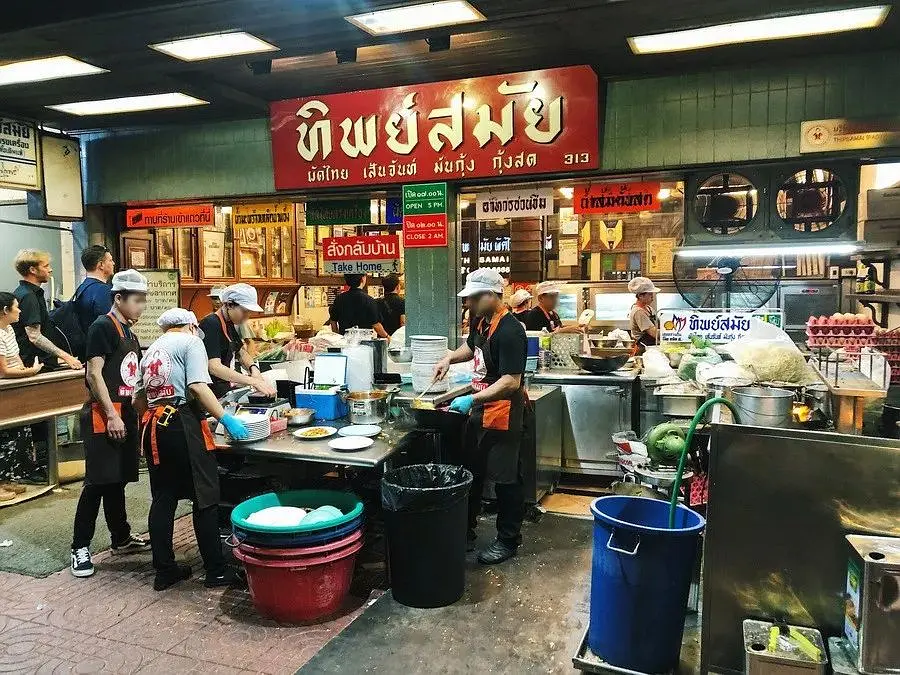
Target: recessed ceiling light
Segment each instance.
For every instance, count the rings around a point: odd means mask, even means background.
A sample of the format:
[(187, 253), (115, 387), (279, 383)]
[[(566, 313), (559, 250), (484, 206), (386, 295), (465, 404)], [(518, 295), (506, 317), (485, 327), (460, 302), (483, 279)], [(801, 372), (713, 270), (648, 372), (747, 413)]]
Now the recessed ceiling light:
[(182, 39), (148, 45), (153, 49), (184, 61), (196, 61), (263, 52), (277, 51), (279, 48), (246, 32), (226, 32)]
[(345, 17), (346, 20), (367, 32), (375, 36), (415, 31), (438, 27), (484, 21), (485, 17), (468, 2), (464, 0), (442, 0), (415, 5), (386, 9)]
[(879, 27), (890, 12), (890, 5), (878, 5), (745, 21), (709, 26), (701, 28), (632, 37), (627, 40), (634, 54), (650, 54), (682, 51), (707, 48), (745, 42), (751, 42), (819, 35)]
[(82, 116), (112, 114), (202, 105), (209, 102), (181, 93), (168, 93), (69, 103), (47, 106), (49, 108), (74, 115)]
[(91, 65), (68, 56), (56, 56), (9, 63), (0, 66), (0, 86), (82, 76), (107, 72), (107, 70)]

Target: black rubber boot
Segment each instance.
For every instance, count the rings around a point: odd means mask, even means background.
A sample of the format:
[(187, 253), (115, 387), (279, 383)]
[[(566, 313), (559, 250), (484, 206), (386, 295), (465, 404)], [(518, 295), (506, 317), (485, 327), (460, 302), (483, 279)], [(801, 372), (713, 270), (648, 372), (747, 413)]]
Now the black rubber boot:
[(487, 565), (501, 563), (515, 556), (517, 552), (517, 547), (508, 545), (496, 538), (489, 547), (479, 552), (477, 559), (479, 563)]

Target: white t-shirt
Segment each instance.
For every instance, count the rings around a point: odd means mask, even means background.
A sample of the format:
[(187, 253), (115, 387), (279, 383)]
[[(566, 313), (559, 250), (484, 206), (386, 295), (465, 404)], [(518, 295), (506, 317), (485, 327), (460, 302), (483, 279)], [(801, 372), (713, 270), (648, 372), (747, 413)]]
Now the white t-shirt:
[(0, 355), (6, 359), (7, 367), (14, 368), (22, 368), (24, 365), (20, 357), (20, 353), (14, 330), (11, 325), (4, 329), (0, 329)]
[(143, 386), (150, 406), (161, 400), (173, 399), (179, 402), (187, 402), (189, 385), (196, 383), (211, 383), (208, 367), (208, 357), (203, 341), (197, 336), (174, 331), (163, 334), (145, 352), (141, 364)]

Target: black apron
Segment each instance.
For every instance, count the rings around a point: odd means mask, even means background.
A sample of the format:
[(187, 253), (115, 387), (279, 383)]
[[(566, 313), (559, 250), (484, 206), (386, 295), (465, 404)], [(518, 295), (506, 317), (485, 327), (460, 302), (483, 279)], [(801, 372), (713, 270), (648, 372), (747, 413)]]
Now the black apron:
[[(216, 313), (226, 344), (226, 351), (225, 358), (221, 360), (224, 366), (238, 370), (242, 369), (236, 358), (243, 346), (243, 341), (235, 328), (235, 336), (230, 335), (228, 329), (228, 323), (224, 317), (223, 310), (216, 311)], [(212, 382), (211, 388), (218, 399), (221, 398), (227, 394), (233, 387), (232, 383), (213, 376), (211, 376)]]
[(218, 464), (212, 451), (215, 447), (214, 438), (199, 404), (195, 402), (176, 407), (163, 405), (150, 408), (143, 417), (142, 445), (147, 459), (151, 482), (151, 486), (159, 481), (167, 483), (178, 498), (192, 500), (199, 509), (218, 504), (220, 500)]
[(131, 331), (127, 331), (111, 312), (107, 317), (112, 323), (120, 338), (117, 348), (105, 361), (102, 376), (114, 406), (119, 412), (126, 428), (126, 438), (120, 442), (112, 439), (106, 434), (106, 420), (101, 406), (91, 395), (80, 412), (80, 424), (85, 456), (85, 485), (99, 485), (134, 482), (138, 480), (139, 460), (139, 449), (138, 418), (132, 403), (134, 389), (140, 379), (140, 346), (137, 338)]
[[(523, 385), (509, 399), (474, 405), (466, 427), (465, 451), (468, 468), (485, 467), (485, 479), (502, 484), (517, 483), (519, 472), (519, 452), (523, 429), (523, 423), (527, 401)], [(509, 311), (505, 309), (494, 316), (486, 335), (482, 331), (483, 319), (479, 320), (474, 330), (475, 360), (476, 379), (471, 383), (476, 391), (484, 390), (499, 379), (498, 364), (493, 362), (490, 349), (492, 336), (500, 320)], [(477, 457), (477, 453), (483, 452), (485, 440), (490, 444), (486, 458)]]
[[(648, 347), (657, 345), (657, 340), (646, 331), (642, 331), (636, 340), (635, 351), (636, 355), (641, 355), (645, 353), (647, 348)], [(651, 321), (655, 324), (657, 323), (657, 318), (650, 307), (647, 305), (646, 310)]]

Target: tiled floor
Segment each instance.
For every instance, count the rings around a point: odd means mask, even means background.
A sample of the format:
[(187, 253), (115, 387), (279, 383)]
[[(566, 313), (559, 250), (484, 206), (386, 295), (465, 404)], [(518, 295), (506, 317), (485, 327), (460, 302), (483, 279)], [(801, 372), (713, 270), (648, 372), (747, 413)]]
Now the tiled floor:
[(310, 626), (286, 626), (261, 618), (254, 611), (247, 590), (206, 590), (198, 580), (202, 571), (189, 517), (177, 520), (175, 535), (176, 553), (192, 564), (196, 575), (190, 580), (161, 593), (152, 590), (153, 574), (148, 554), (115, 558), (106, 553), (94, 557), (97, 573), (89, 579), (74, 579), (67, 570), (41, 579), (0, 572), (0, 673), (240, 673), (293, 673), (361, 613), (365, 600), (350, 598), (339, 619)]

